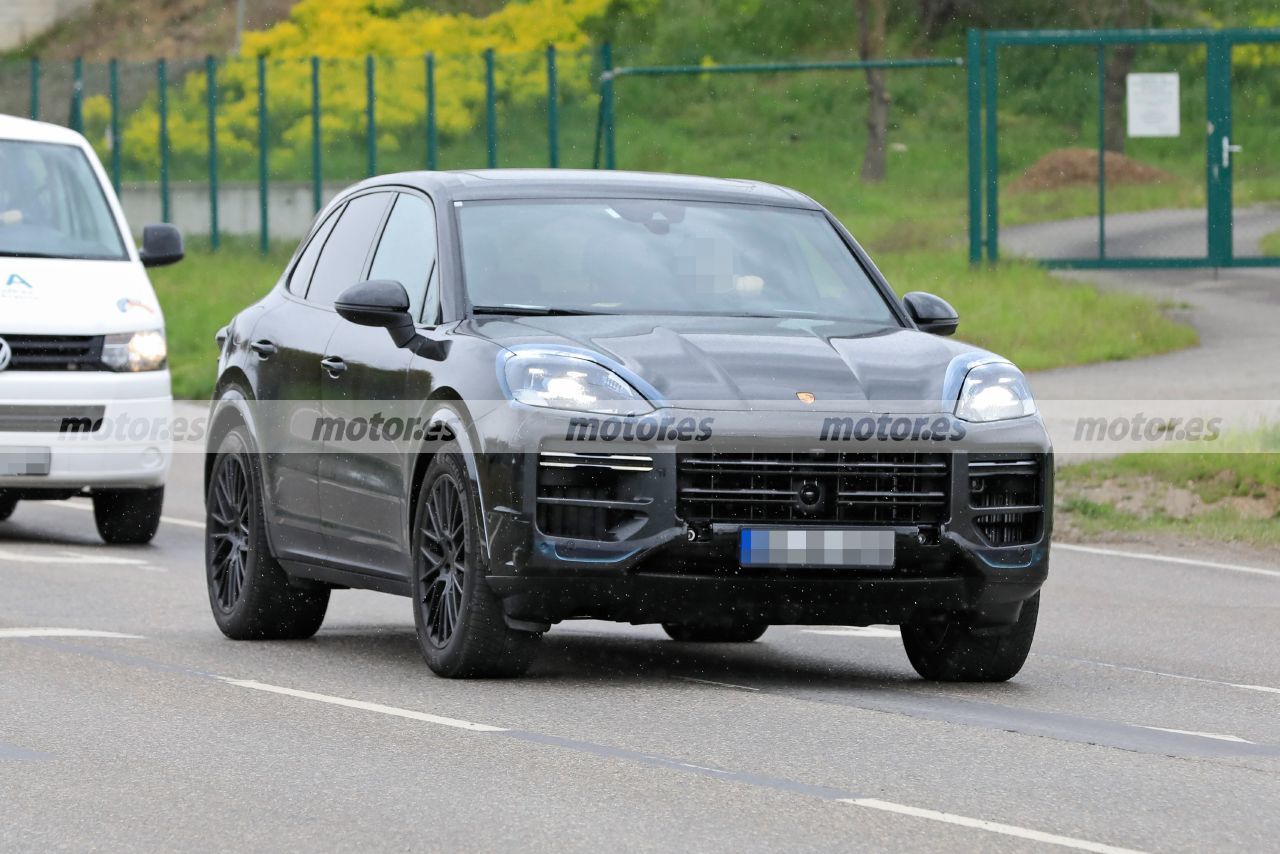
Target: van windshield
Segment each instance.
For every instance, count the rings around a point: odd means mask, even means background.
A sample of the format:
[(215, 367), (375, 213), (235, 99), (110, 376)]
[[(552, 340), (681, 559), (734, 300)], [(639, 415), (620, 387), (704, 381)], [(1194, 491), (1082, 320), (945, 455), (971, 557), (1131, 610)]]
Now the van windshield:
[(85, 154), (75, 145), (9, 140), (0, 140), (0, 256), (38, 257), (103, 260), (126, 260), (128, 256), (101, 185)]

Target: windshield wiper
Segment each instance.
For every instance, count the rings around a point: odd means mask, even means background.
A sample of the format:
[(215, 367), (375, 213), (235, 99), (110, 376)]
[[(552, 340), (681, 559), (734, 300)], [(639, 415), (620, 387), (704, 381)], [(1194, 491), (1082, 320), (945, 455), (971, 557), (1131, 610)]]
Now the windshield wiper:
[(538, 316), (586, 316), (603, 314), (603, 312), (573, 309), (535, 306), (474, 306), (472, 310), (474, 314), (495, 315)]

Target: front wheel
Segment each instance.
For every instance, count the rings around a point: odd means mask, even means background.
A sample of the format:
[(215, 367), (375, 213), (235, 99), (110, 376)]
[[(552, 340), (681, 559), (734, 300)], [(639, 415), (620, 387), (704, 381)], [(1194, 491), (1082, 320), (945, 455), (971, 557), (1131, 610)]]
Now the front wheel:
[(686, 623), (663, 623), (663, 629), (672, 640), (683, 642), (718, 643), (748, 643), (759, 639), (768, 628), (768, 624), (763, 622), (725, 620), (725, 621), (690, 624)]
[(1030, 651), (1037, 622), (1040, 596), (1038, 592), (1023, 604), (1018, 621), (1001, 634), (988, 634), (954, 619), (944, 621), (902, 625), (901, 630), (902, 640), (910, 662), (919, 675), (928, 680), (952, 682), (997, 682), (1009, 680), (1020, 671)]
[(164, 496), (164, 487), (141, 489), (119, 489), (93, 490), (92, 497), (95, 521), (100, 536), (107, 544), (138, 545), (149, 543), (155, 535), (159, 527)]
[(18, 502), (17, 498), (0, 494), (0, 522), (7, 520), (13, 514)]

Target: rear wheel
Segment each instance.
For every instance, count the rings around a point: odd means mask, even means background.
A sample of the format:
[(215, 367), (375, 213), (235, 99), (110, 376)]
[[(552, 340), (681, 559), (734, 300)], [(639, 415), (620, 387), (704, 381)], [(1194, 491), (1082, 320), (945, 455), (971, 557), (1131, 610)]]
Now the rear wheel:
[(0, 522), (7, 520), (13, 513), (19, 500), (15, 497), (0, 495)]
[(663, 630), (674, 640), (684, 642), (732, 643), (746, 643), (758, 640), (768, 628), (768, 623), (747, 621), (725, 620), (725, 621), (694, 623), (663, 623)]
[(159, 526), (164, 496), (164, 487), (143, 489), (116, 489), (94, 490), (92, 494), (95, 522), (101, 538), (108, 544), (136, 545), (149, 543), (155, 535)]
[(508, 627), (500, 601), (486, 585), (480, 554), (479, 507), (461, 457), (453, 448), (436, 454), (429, 467), (419, 493), (413, 537), (414, 567), (412, 580), (415, 622), (420, 650), (429, 667), (438, 675), (456, 678), (512, 677), (523, 674), (532, 663), (540, 636)]
[(298, 639), (311, 637), (322, 625), (329, 599), (329, 589), (312, 590), (295, 588), (271, 553), (267, 540), (256, 464), (243, 428), (235, 428), (222, 440), (213, 465), (206, 502), (206, 535), (205, 550), (208, 591), (214, 619), (224, 635), (235, 640)]
[(1023, 604), (1018, 621), (1003, 634), (990, 634), (955, 620), (902, 625), (901, 632), (904, 646), (911, 663), (920, 676), (928, 680), (956, 682), (996, 682), (1008, 680), (1019, 672), (1029, 654), (1037, 621), (1040, 595), (1037, 593)]

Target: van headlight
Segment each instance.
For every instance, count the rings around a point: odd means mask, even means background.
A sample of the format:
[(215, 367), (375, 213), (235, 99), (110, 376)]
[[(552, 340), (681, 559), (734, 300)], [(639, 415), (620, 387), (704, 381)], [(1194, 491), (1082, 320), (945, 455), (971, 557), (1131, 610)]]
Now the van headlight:
[(167, 341), (163, 330), (146, 330), (132, 333), (109, 334), (105, 337), (101, 360), (104, 366), (113, 371), (124, 372), (135, 372), (159, 370), (165, 367), (167, 360)]
[(1025, 377), (1016, 367), (1007, 363), (989, 363), (972, 368), (967, 374), (958, 397), (955, 414), (960, 419), (971, 422), (988, 422), (1012, 419), (1036, 414), (1036, 406)]
[(589, 359), (560, 353), (525, 352), (516, 354), (507, 359), (504, 366), (504, 377), (512, 399), (523, 404), (548, 408), (616, 415), (632, 415), (650, 412), (654, 409), (641, 394), (614, 372)]

